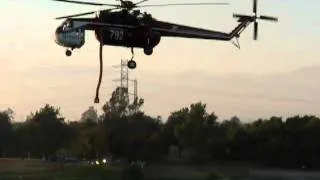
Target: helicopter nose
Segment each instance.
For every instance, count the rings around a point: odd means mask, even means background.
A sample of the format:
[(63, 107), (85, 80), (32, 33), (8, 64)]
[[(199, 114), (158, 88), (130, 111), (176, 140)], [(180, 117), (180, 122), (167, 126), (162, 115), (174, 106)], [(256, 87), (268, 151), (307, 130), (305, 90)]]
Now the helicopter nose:
[(63, 30), (62, 26), (58, 26), (60, 27), (57, 27), (55, 33), (58, 34), (56, 33), (61, 33)]
[(55, 32), (55, 40), (56, 44), (60, 45), (61, 43), (61, 39), (62, 27), (58, 27)]

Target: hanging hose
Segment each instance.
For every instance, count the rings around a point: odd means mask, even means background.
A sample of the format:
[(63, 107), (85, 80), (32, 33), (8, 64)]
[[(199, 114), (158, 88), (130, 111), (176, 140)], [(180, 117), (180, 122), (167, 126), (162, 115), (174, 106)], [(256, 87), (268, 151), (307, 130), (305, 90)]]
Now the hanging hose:
[(100, 69), (99, 78), (96, 90), (96, 96), (94, 102), (95, 103), (99, 103), (99, 91), (102, 79), (103, 67), (103, 56), (102, 58), (103, 52), (102, 54), (103, 50), (102, 32), (101, 30), (100, 46), (99, 53), (100, 65)]
[(133, 47), (131, 47), (131, 51), (132, 55), (131, 60), (135, 59), (134, 58), (134, 52)]
[(99, 54), (100, 58), (99, 56), (100, 62), (100, 67), (99, 78), (96, 90), (96, 96), (94, 102), (95, 103), (99, 103), (99, 91), (102, 79), (103, 67), (102, 51), (103, 45), (104, 44), (100, 43), (100, 48), (99, 52), (100, 50)]

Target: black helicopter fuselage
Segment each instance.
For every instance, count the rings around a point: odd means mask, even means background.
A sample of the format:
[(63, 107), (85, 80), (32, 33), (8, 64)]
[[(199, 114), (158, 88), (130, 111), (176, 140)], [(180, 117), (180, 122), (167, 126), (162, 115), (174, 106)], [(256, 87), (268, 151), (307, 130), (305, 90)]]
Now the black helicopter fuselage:
[(158, 45), (161, 39), (161, 35), (158, 33), (153, 31), (148, 27), (148, 23), (152, 22), (154, 19), (148, 19), (152, 21), (148, 21), (147, 17), (143, 16), (139, 16), (128, 13), (124, 11), (114, 12), (105, 12), (101, 11), (99, 15), (96, 19), (96, 22), (110, 24), (120, 24), (126, 26), (126, 25), (131, 26), (135, 26), (135, 28), (110, 27), (103, 28), (99, 27), (100, 28), (91, 27), (95, 32), (96, 39), (101, 43), (105, 45), (132, 47), (142, 48), (146, 49), (153, 48)]
[(85, 31), (88, 30), (94, 31), (96, 39), (103, 45), (118, 46), (132, 48), (143, 48), (146, 55), (151, 55), (153, 52), (153, 48), (159, 44), (161, 39), (161, 33), (152, 30), (152, 25), (158, 24), (159, 22), (151, 17), (151, 15), (146, 14), (142, 14), (139, 12), (135, 12), (129, 13), (124, 10), (115, 12), (100, 11), (99, 15), (95, 18), (70, 18), (65, 21), (57, 28), (56, 33), (56, 41), (59, 45), (73, 49), (80, 48), (84, 45), (85, 41)]

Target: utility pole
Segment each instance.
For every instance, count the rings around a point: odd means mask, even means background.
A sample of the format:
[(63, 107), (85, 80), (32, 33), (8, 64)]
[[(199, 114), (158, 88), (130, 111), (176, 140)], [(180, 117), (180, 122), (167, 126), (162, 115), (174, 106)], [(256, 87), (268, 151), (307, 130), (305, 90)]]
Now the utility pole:
[(131, 82), (133, 82), (133, 93), (132, 91), (128, 94), (133, 96), (133, 100), (134, 100), (138, 97), (137, 93), (138, 95), (137, 88), (137, 79), (132, 80), (130, 79)]
[(134, 82), (134, 99), (135, 99), (138, 97), (137, 93), (138, 95), (138, 91), (137, 87), (138, 87), (137, 83), (137, 79), (135, 79)]
[(129, 81), (129, 74), (127, 64), (128, 61), (122, 59), (120, 65), (113, 66), (113, 67), (122, 69), (120, 71), (120, 79), (116, 79), (112, 81), (120, 81), (120, 86), (121, 88), (125, 88), (128, 89)]
[[(132, 102), (138, 97), (137, 92), (137, 79), (131, 80), (133, 79), (129, 79), (129, 69), (127, 65), (128, 61), (129, 60), (123, 60), (122, 58), (120, 65), (113, 66), (113, 67), (118, 68), (120, 68), (120, 79), (115, 79), (112, 81), (119, 82), (120, 80), (120, 85), (121, 89), (125, 89), (127, 91), (125, 92), (128, 102), (130, 103), (130, 95), (133, 96), (133, 100), (131, 102)], [(132, 93), (129, 85), (129, 81), (134, 83), (134, 89)]]

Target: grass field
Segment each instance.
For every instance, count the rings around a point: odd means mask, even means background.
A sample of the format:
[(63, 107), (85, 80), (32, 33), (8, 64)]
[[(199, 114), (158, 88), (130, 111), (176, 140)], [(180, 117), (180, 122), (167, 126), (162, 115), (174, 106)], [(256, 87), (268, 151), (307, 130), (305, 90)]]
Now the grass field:
[[(249, 166), (251, 165), (238, 164), (219, 166), (194, 166), (190, 165), (186, 166), (180, 165), (156, 165), (152, 164), (143, 170), (147, 180), (205, 180), (207, 176), (210, 172), (217, 172), (228, 179), (233, 180), (235, 179), (240, 180), (320, 180), (320, 172), (309, 172), (291, 171), (262, 169), (254, 169)], [(40, 160), (31, 160), (9, 159), (0, 159), (0, 180), (101, 180), (105, 179), (110, 180), (122, 180), (121, 172), (121, 168), (117, 167), (109, 168), (96, 167), (85, 165), (66, 165), (62, 167), (58, 164), (54, 163), (44, 163)]]
[(56, 180), (60, 179), (71, 180), (91, 180), (108, 179), (121, 180), (121, 174), (118, 169), (108, 168), (92, 167), (84, 165), (64, 165), (62, 168), (59, 164), (53, 163), (44, 163), (40, 160), (30, 160), (8, 159), (0, 159), (0, 180), (13, 180), (17, 179), (22, 180)]
[[(29, 180), (33, 179), (37, 180), (44, 179), (52, 180), (59, 179), (71, 179), (75, 180), (94, 179), (109, 179), (116, 180), (121, 179), (121, 168), (104, 168), (90, 167), (86, 165), (66, 165), (62, 168), (59, 164), (53, 163), (44, 163), (40, 160), (31, 160), (9, 159), (0, 159), (0, 180), (19, 179), (25, 179)], [(213, 167), (205, 166), (193, 166), (171, 165), (151, 165), (142, 170), (147, 179), (154, 180), (198, 180), (205, 179), (209, 172), (215, 172), (219, 169)], [(241, 175), (243, 176), (245, 170), (228, 168), (229, 169), (220, 168), (219, 170), (224, 171), (225, 174), (232, 172), (233, 177)]]
[(150, 165), (152, 166), (146, 168), (144, 171), (147, 177), (163, 179), (178, 179), (191, 180), (206, 179), (206, 178), (209, 174), (210, 173), (218, 174), (223, 177), (233, 179), (240, 179), (248, 176), (248, 170), (245, 168), (220, 167), (214, 166), (199, 166), (195, 165), (195, 166), (190, 165), (186, 166), (180, 165)]

